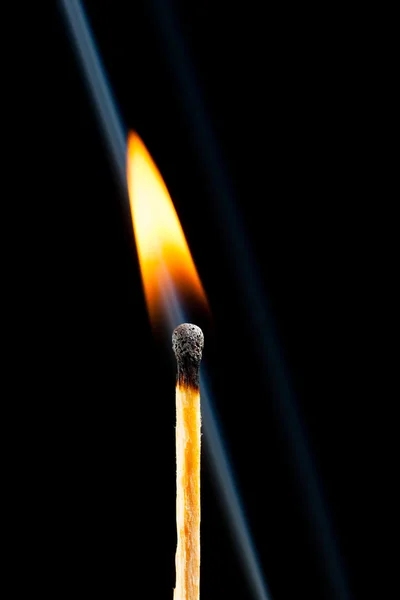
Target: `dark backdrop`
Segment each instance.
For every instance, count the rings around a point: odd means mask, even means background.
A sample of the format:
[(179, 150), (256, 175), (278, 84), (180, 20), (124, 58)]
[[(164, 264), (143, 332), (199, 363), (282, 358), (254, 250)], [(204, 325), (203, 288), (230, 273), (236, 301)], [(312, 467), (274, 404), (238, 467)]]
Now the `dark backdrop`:
[[(33, 301), (25, 314), (36, 340), (28, 350), (36, 366), (28, 380), (38, 398), (27, 414), (39, 424), (26, 460), (27, 492), (35, 502), (27, 513), (26, 556), (38, 559), (39, 567), (33, 569), (32, 584), (58, 598), (65, 591), (128, 597), (170, 598), (174, 580), (175, 527), (174, 368), (170, 349), (153, 338), (147, 317), (131, 225), (124, 212), (121, 193), (63, 21), (55, 7), (49, 29), (37, 24), (38, 38), (47, 48), (35, 66), (43, 77), (43, 118), (34, 135), (42, 150), (29, 150), (39, 167), (37, 172), (35, 230), (24, 261), (29, 280), (24, 284)], [(362, 50), (353, 47), (351, 29), (343, 15), (316, 14), (307, 9), (271, 8), (251, 1), (245, 4), (172, 2), (198, 82), (206, 115), (210, 122), (260, 280), (260, 287), (271, 312), (349, 584), (355, 598), (364, 586), (360, 555), (366, 535), (361, 508), (366, 488), (367, 437), (363, 431), (363, 416), (369, 410), (357, 388), (359, 367), (356, 359), (361, 308), (357, 293), (364, 262), (359, 234), (358, 185), (367, 178), (359, 151), (367, 143), (358, 83), (364, 60)], [(169, 188), (212, 307), (214, 325), (205, 344), (213, 367), (214, 402), (260, 561), (273, 598), (333, 598), (313, 528), (294, 471), (293, 448), (273, 407), (271, 381), (247, 323), (249, 294), (236, 278), (236, 247), (228, 246), (214, 209), (219, 199), (214, 196), (163, 45), (151, 2), (93, 2), (84, 2), (124, 123), (141, 135)], [(205, 452), (202, 471), (202, 594), (206, 599), (251, 597)]]

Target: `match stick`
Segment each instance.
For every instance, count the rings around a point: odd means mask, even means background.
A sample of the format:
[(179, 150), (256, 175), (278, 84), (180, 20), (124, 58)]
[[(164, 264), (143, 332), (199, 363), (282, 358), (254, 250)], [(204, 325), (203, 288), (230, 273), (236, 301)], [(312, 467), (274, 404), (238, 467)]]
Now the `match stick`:
[(172, 343), (177, 362), (176, 401), (176, 440), (177, 486), (176, 511), (177, 525), (177, 547), (175, 559), (176, 571), (176, 580), (173, 600), (199, 600), (200, 572), (200, 478), (201, 420), (199, 371), (204, 341), (202, 330), (193, 324), (183, 323), (173, 331)]

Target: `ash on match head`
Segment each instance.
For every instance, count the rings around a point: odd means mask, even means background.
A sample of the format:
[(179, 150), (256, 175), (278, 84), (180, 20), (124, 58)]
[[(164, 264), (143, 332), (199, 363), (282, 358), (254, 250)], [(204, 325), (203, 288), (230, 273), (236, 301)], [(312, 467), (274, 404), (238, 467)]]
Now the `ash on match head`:
[(197, 326), (189, 323), (185, 323), (178, 326), (174, 331), (172, 337), (172, 346), (176, 357), (178, 369), (177, 378), (177, 383), (181, 385), (199, 388), (199, 370), (204, 344), (204, 338), (202, 330)]

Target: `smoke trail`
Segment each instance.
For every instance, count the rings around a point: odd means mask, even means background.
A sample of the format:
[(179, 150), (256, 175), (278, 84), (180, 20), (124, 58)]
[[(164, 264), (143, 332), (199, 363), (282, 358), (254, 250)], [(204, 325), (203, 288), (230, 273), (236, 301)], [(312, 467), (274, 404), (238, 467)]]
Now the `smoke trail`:
[[(120, 183), (127, 198), (126, 181), (126, 131), (123, 125), (118, 111), (97, 50), (94, 38), (79, 0), (59, 0), (64, 14), (87, 87), (93, 102)], [(228, 461), (221, 439), (217, 421), (213, 411), (211, 395), (206, 379), (202, 375), (201, 382), (201, 391), (202, 413), (205, 442), (211, 458), (215, 476), (226, 511), (231, 523), (244, 569), (256, 600), (271, 600), (265, 583), (246, 521), (239, 496), (235, 486), (233, 473)], [(166, 296), (164, 300), (171, 330), (181, 323), (185, 321), (185, 316), (172, 290)]]

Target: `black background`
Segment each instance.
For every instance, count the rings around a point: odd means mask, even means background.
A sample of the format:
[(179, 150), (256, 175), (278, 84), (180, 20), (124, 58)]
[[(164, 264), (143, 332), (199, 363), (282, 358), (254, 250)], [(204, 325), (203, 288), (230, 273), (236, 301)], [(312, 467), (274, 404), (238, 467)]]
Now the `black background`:
[[(34, 194), (37, 202), (24, 263), (24, 289), (32, 302), (21, 311), (32, 332), (22, 354), (33, 366), (26, 377), (38, 400), (25, 412), (27, 424), (34, 423), (30, 450), (25, 457), (26, 492), (32, 503), (26, 515), (23, 554), (40, 565), (32, 569), (32, 586), (57, 597), (68, 591), (126, 597), (171, 598), (174, 581), (175, 526), (174, 365), (171, 348), (153, 337), (147, 316), (132, 230), (106, 147), (60, 12), (54, 7), (50, 27), (37, 23), (38, 40), (45, 48), (34, 68), (40, 75), (42, 110), (40, 122), (27, 112), (29, 135), (39, 143), (28, 151), (37, 168)], [(364, 425), (371, 409), (360, 391), (359, 335), (363, 325), (364, 266), (368, 260), (360, 209), (360, 186), (370, 187), (372, 176), (363, 160), (369, 141), (361, 79), (368, 60), (354, 38), (354, 26), (344, 15), (247, 4), (174, 2), (172, 11), (180, 26), (227, 177), (235, 191), (235, 203), (278, 336), (352, 595), (362, 597), (366, 564), (361, 558), (367, 538), (363, 508), (373, 466)], [(227, 246), (215, 208), (218, 202), (200, 155), (153, 12), (153, 3), (84, 2), (124, 123), (139, 132), (167, 183), (210, 302), (214, 321), (206, 336), (206, 352), (213, 369), (214, 400), (249, 525), (273, 599), (299, 598), (334, 598), (295, 475), (291, 446), (273, 406), (270, 379), (247, 323), (249, 296), (236, 275), (235, 248)], [(252, 598), (205, 452), (202, 465), (202, 598)]]

